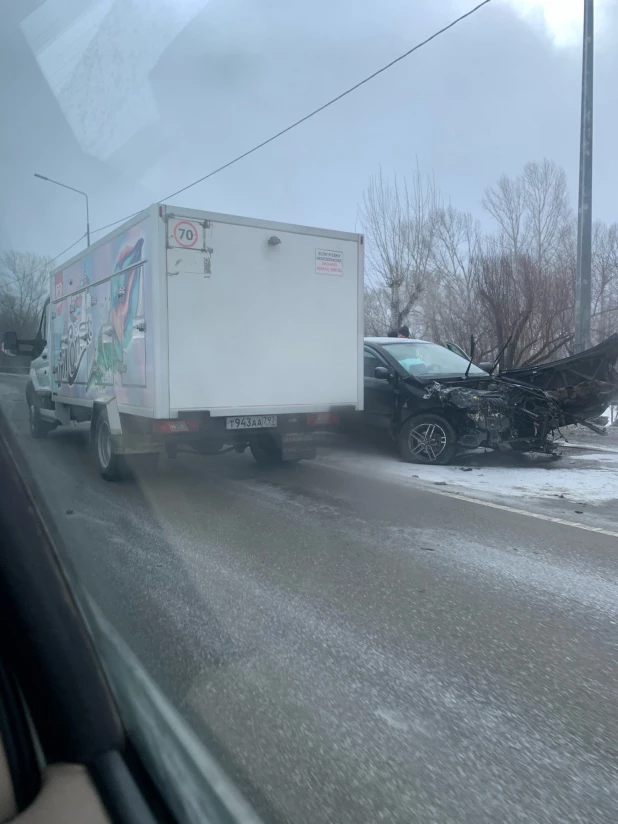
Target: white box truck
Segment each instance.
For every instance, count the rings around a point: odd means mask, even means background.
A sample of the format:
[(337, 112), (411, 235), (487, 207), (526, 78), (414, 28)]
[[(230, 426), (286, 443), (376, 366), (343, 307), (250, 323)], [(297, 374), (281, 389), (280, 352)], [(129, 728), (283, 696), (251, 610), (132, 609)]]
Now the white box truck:
[(164, 449), (172, 458), (181, 447), (209, 455), (228, 447), (241, 451), (249, 447), (259, 464), (314, 457), (318, 432), (336, 422), (338, 413), (363, 409), (363, 236), (154, 204), (51, 273), (49, 298), (35, 339), (19, 342), (12, 332), (5, 335), (5, 351), (19, 352), (29, 347), (33, 358), (26, 392), (33, 436), (42, 437), (57, 426), (89, 420), (94, 452), (102, 476), (111, 480), (124, 472), (127, 454), (148, 462)]

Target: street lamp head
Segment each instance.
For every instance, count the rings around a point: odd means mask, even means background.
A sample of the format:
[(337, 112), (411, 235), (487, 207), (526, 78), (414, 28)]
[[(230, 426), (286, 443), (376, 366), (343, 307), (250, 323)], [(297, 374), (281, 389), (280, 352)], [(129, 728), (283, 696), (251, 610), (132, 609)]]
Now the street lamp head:
[(88, 247), (90, 245), (89, 211), (88, 198), (87, 193), (65, 184), (42, 175), (38, 173), (34, 173), (34, 176), (38, 178), (55, 184), (84, 196), (86, 201), (86, 234)]

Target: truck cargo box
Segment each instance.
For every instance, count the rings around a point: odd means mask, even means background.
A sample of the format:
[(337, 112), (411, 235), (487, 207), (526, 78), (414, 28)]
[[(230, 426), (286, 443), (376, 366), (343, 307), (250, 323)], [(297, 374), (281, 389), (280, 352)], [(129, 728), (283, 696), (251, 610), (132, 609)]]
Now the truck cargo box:
[(115, 397), (120, 412), (159, 418), (173, 417), (182, 411), (203, 410), (213, 416), (321, 411), (344, 406), (362, 409), (363, 241), (360, 235), (211, 213), (155, 204), (51, 274), (52, 393), (56, 402), (86, 404)]

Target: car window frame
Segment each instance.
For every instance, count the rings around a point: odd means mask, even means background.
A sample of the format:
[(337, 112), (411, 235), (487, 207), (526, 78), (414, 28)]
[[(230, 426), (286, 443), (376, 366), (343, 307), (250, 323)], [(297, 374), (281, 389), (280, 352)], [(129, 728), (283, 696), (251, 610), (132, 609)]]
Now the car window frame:
[[(393, 368), (392, 366), (385, 357), (383, 353), (369, 345), (364, 342), (363, 357), (363, 365), (364, 367), (365, 353), (369, 352), (379, 362), (378, 365), (384, 366), (388, 368)], [(375, 379), (375, 375), (366, 375), (363, 368), (364, 379), (368, 378)]]

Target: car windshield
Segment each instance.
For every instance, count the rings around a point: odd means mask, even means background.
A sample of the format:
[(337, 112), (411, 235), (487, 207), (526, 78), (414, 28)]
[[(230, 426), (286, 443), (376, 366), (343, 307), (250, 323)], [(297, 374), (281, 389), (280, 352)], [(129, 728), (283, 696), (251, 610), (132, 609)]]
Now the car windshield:
[[(469, 362), (447, 349), (437, 344), (411, 341), (410, 343), (386, 344), (384, 348), (411, 376), (461, 376), (465, 375)], [(488, 374), (473, 364), (469, 368), (469, 375), (483, 375)]]

